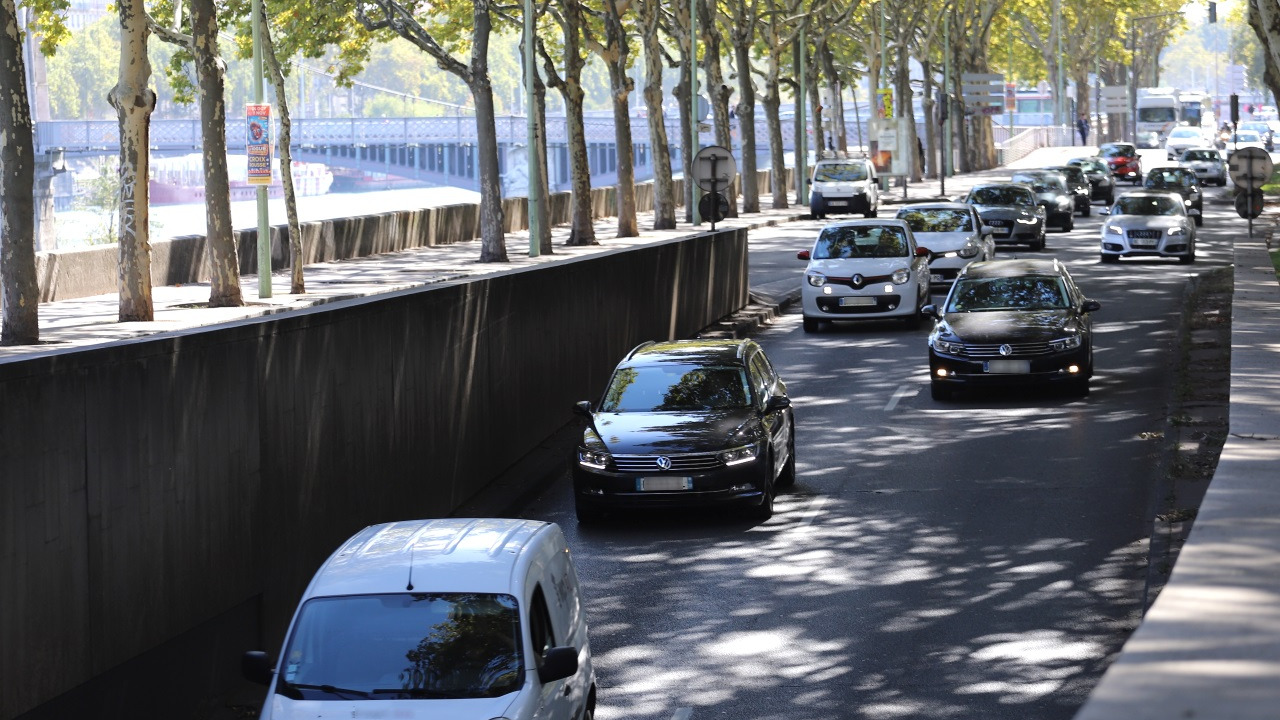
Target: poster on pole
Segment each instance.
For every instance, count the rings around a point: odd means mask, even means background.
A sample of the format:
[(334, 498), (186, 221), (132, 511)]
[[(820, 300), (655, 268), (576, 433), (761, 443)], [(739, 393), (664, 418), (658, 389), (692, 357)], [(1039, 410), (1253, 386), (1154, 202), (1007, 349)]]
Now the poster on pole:
[(246, 107), (247, 133), (246, 144), (247, 166), (247, 182), (251, 185), (270, 186), (272, 179), (272, 167), (273, 145), (271, 138), (271, 109), (269, 104), (251, 104)]
[(881, 118), (891, 118), (894, 116), (893, 103), (893, 90), (890, 88), (877, 89), (876, 117)]

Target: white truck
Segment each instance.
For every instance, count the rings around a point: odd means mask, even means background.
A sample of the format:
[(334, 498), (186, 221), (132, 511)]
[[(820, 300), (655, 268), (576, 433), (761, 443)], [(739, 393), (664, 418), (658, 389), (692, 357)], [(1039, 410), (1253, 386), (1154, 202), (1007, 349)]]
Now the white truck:
[(1138, 88), (1137, 92), (1136, 105), (1136, 131), (1139, 138), (1153, 132), (1158, 135), (1157, 143), (1162, 143), (1170, 131), (1179, 124), (1181, 109), (1178, 91), (1174, 88)]

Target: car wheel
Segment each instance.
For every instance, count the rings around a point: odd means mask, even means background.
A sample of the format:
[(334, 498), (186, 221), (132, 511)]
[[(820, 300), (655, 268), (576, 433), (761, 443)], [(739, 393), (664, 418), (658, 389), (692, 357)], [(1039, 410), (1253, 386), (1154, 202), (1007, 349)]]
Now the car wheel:
[(1074, 220), (1072, 216), (1068, 215), (1066, 222), (1062, 226), (1062, 230), (1065, 232), (1071, 232), (1074, 228)]
[(1091, 204), (1086, 204), (1082, 212), (1082, 217), (1090, 217), (1092, 214), (1092, 208)]
[(806, 333), (818, 333), (820, 321), (818, 319), (805, 316), (802, 321), (803, 331)]
[(878, 209), (876, 208), (870, 208), (865, 214), (865, 218), (877, 218)]
[(578, 523), (582, 525), (590, 525), (600, 523), (604, 517), (604, 513), (597, 509), (575, 502), (575, 514)]
[(932, 399), (939, 402), (947, 402), (951, 400), (953, 396), (952, 391), (937, 381), (931, 381), (930, 389)]
[(1104, 202), (1109, 206), (1114, 204), (1115, 195), (1114, 186), (1109, 190)]
[(794, 433), (794, 419), (793, 417), (788, 446), (789, 457), (775, 484), (779, 487), (790, 487), (794, 485), (796, 478), (795, 444)]
[(1180, 264), (1191, 264), (1195, 262), (1196, 257), (1194, 251), (1178, 258)]
[[(755, 519), (763, 521), (770, 519), (773, 516), (774, 508), (775, 484), (771, 478), (766, 484), (760, 504), (751, 509), (751, 516)], [(770, 458), (770, 466), (772, 466), (772, 458)]]
[(1217, 181), (1217, 186), (1222, 187), (1226, 185), (1227, 179), (1224, 177), (1220, 177)]
[(1104, 264), (1112, 264), (1118, 262), (1120, 256), (1108, 254), (1100, 254), (1100, 261)]
[(1037, 252), (1045, 250), (1046, 240), (1043, 232), (1036, 241), (1030, 244), (1030, 249)]

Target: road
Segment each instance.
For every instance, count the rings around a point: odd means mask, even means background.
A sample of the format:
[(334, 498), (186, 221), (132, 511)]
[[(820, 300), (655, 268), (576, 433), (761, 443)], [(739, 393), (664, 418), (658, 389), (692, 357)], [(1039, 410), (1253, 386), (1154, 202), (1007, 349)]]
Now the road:
[[(927, 393), (926, 331), (881, 324), (840, 325), (818, 334), (803, 334), (796, 309), (757, 336), (788, 383), (796, 407), (799, 480), (794, 490), (780, 497), (775, 518), (760, 525), (726, 512), (637, 515), (601, 528), (577, 528), (567, 474), (522, 514), (556, 521), (566, 529), (583, 581), (600, 684), (598, 719), (731, 718), (956, 718), (1064, 720), (1073, 716), (1139, 619), (1145, 605), (1150, 522), (1164, 463), (1163, 447), (1149, 439), (1165, 426), (1179, 320), (1188, 276), (1231, 263), (1231, 239), (1246, 224), (1213, 198), (1230, 189), (1209, 190), (1196, 265), (1182, 266), (1171, 260), (1129, 260), (1103, 267), (1096, 258), (1100, 217), (1078, 218), (1073, 233), (1051, 233), (1045, 253), (1005, 253), (1059, 258), (1068, 264), (1081, 287), (1104, 306), (1095, 318), (1096, 373), (1091, 397), (1077, 400), (1043, 392), (1012, 391), (937, 403)], [(820, 223), (801, 222), (752, 235), (752, 262), (777, 274), (788, 262), (798, 283), (804, 265), (793, 254), (809, 245)]]

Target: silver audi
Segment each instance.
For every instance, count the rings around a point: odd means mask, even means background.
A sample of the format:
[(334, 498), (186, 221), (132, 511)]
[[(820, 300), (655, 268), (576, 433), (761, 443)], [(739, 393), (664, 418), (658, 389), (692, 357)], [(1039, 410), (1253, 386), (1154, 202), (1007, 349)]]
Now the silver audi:
[(1182, 197), (1176, 193), (1153, 191), (1132, 191), (1119, 196), (1108, 211), (1103, 212), (1108, 216), (1101, 228), (1100, 260), (1104, 263), (1115, 263), (1122, 257), (1176, 257), (1180, 263), (1189, 264), (1195, 261), (1196, 228), (1193, 218), (1189, 213), (1199, 212), (1187, 207)]

